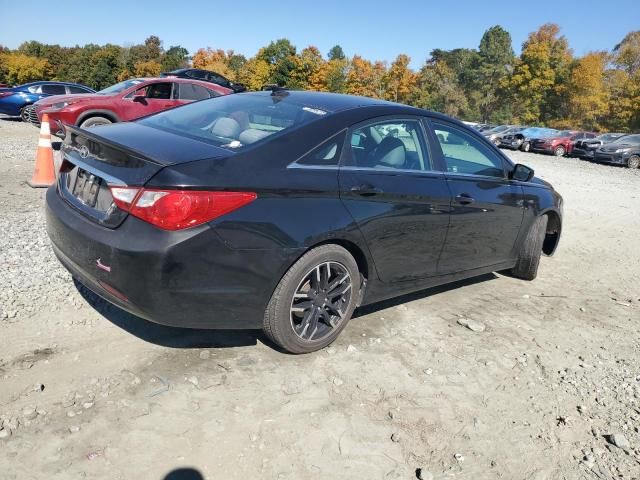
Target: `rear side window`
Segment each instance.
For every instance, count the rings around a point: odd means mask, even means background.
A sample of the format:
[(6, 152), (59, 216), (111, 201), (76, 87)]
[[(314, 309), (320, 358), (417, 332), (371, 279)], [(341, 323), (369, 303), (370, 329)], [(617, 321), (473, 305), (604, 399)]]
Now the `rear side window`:
[(199, 85), (188, 83), (179, 83), (179, 99), (184, 100), (189, 100), (194, 101), (206, 99), (211, 98), (210, 92), (205, 88)]
[(504, 178), (504, 167), (502, 159), (497, 155), (486, 145), (466, 132), (453, 126), (435, 122), (433, 125), (434, 131), (441, 148), (446, 166), (447, 172)]
[(342, 148), (346, 134), (346, 130), (344, 130), (325, 141), (295, 162), (297, 165), (314, 166), (336, 166), (338, 165)]
[(42, 93), (46, 94), (55, 95), (62, 95), (66, 94), (66, 90), (64, 85), (46, 84), (42, 86)]
[(186, 72), (185, 71), (185, 75), (191, 78), (203, 80), (206, 80), (207, 74), (207, 72), (195, 70), (190, 70)]
[(79, 87), (74, 86), (70, 86), (68, 87), (70, 95), (71, 94), (79, 94), (90, 93), (90, 91), (86, 89)]

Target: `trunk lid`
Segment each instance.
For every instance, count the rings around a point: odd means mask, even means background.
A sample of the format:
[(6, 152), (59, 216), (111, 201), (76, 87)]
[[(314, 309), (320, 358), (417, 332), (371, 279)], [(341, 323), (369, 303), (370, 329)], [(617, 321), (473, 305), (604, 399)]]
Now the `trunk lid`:
[(66, 127), (66, 134), (62, 149), (63, 157), (57, 188), (59, 193), (69, 204), (91, 220), (109, 228), (115, 228), (121, 224), (128, 214), (115, 206), (108, 186), (143, 186), (157, 173), (166, 166), (210, 158), (219, 158), (233, 154), (232, 152), (195, 140), (132, 123), (123, 123), (88, 130), (72, 127)]

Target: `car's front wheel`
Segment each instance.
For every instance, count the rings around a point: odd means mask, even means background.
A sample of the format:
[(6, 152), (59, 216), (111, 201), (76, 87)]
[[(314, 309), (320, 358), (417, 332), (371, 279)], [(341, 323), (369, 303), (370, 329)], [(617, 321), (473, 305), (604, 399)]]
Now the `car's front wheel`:
[(356, 306), (360, 294), (361, 280), (359, 269), (352, 255), (342, 247), (334, 244), (317, 247), (303, 255), (283, 276), (275, 290), (265, 312), (263, 327), (265, 334), (274, 342), (288, 352), (296, 354), (312, 352), (323, 348), (332, 343), (346, 326)]
[(514, 277), (525, 280), (533, 280), (536, 278), (546, 232), (548, 220), (547, 215), (540, 215), (535, 220), (522, 244), (516, 265), (512, 268), (510, 272)]
[(20, 117), (23, 122), (28, 123), (30, 122), (29, 116), (29, 112), (28, 107), (30, 106), (26, 106), (20, 109)]
[(636, 155), (632, 155), (629, 159), (627, 164), (628, 168), (635, 169), (636, 169), (640, 168), (640, 156)]
[(110, 119), (100, 116), (97, 116), (86, 119), (80, 125), (81, 128), (91, 128), (99, 126), (108, 125), (114, 123)]
[(555, 148), (553, 153), (554, 153), (555, 156), (563, 156), (566, 152), (566, 150), (564, 146), (562, 145), (560, 145)]
[(523, 142), (520, 147), (521, 150), (525, 152), (529, 152), (530, 150), (530, 143), (528, 142)]

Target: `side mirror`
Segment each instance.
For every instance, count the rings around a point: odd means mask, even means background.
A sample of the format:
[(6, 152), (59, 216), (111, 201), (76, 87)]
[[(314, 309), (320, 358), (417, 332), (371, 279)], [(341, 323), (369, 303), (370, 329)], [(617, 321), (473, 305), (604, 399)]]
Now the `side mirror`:
[(144, 93), (137, 93), (133, 95), (132, 100), (134, 102), (136, 102), (146, 104), (146, 97)]
[(531, 168), (522, 164), (516, 164), (510, 174), (510, 178), (517, 181), (526, 182), (530, 181), (534, 176), (535, 171)]

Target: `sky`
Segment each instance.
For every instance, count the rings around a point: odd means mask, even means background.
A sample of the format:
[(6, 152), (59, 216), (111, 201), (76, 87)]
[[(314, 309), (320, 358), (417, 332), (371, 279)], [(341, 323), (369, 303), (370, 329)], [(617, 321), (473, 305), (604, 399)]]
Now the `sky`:
[(370, 60), (392, 60), (400, 53), (406, 53), (412, 58), (411, 67), (420, 68), (432, 49), (477, 48), (482, 35), (491, 26), (498, 24), (510, 32), (516, 54), (528, 34), (547, 22), (559, 24), (576, 56), (595, 50), (611, 50), (630, 31), (640, 29), (640, 0), (581, 0), (496, 1), (492, 0), (404, 0), (400, 1), (378, 0), (265, 1), (247, 0), (228, 2), (197, 0), (128, 0), (112, 0), (104, 3), (105, 7), (97, 8), (94, 2), (70, 0), (47, 1), (29, 0), (0, 0), (0, 44), (14, 49), (27, 39), (66, 46), (111, 43), (122, 45), (141, 43), (150, 35), (160, 36), (164, 46), (182, 45), (192, 54), (200, 47), (232, 49), (249, 57), (272, 40), (287, 37), (300, 50), (309, 45), (316, 45), (325, 56), (333, 45), (340, 44), (348, 57), (356, 53)]

